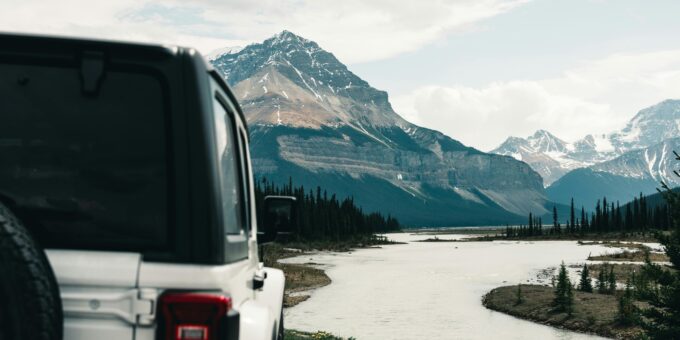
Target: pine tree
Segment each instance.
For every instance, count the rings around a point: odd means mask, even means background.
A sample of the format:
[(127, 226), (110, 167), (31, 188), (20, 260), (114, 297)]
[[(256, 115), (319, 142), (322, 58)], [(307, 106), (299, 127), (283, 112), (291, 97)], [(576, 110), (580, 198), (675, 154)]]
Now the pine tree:
[(571, 315), (573, 310), (573, 295), (571, 283), (564, 262), (562, 262), (559, 271), (554, 293), (555, 294), (554, 303), (557, 310), (565, 312), (569, 315)]
[(575, 199), (571, 198), (570, 213), (570, 233), (573, 233), (575, 229), (575, 215), (574, 204), (574, 200)]
[(605, 196), (603, 199), (603, 207), (601, 225), (601, 231), (609, 231), (609, 224), (610, 220), (609, 215), (609, 209), (606, 198)]
[(374, 239), (374, 233), (391, 231), (400, 229), (399, 222), (390, 215), (386, 217), (379, 213), (366, 213), (359, 207), (355, 205), (353, 197), (347, 197), (341, 200), (334, 194), (324, 191), (324, 195), (320, 194), (323, 188), (317, 187), (316, 196), (313, 190), (306, 191), (303, 186), (295, 187), (291, 178), (281, 188), (263, 177), (261, 180), (255, 181), (255, 196), (258, 219), (262, 220), (262, 210), (263, 202), (265, 195), (280, 195), (295, 196), (298, 203), (295, 208), (300, 220), (292, 237), (297, 241), (338, 241), (357, 240), (361, 242)]
[(521, 288), (521, 284), (519, 284), (517, 288), (516, 294), (516, 298), (515, 305), (518, 305), (524, 302), (524, 301)]
[(595, 222), (593, 223), (595, 231), (600, 232), (602, 231), (602, 211), (600, 203), (600, 200), (597, 200), (596, 207), (595, 218)]
[(620, 205), (618, 200), (616, 203), (616, 207), (615, 220), (616, 220), (615, 224), (616, 230), (620, 231), (622, 228), (622, 219)]
[(593, 293), (593, 289), (591, 280), (589, 276), (589, 270), (586, 264), (584, 264), (581, 274), (579, 285), (578, 287), (580, 291)]
[(614, 294), (616, 290), (616, 278), (613, 264), (610, 268), (609, 274), (607, 276), (607, 292), (610, 294)]
[(556, 229), (558, 228), (558, 218), (556, 206), (554, 204), (553, 209), (553, 228)]
[(587, 232), (588, 228), (588, 221), (584, 207), (585, 206), (582, 206), (581, 215), (581, 229), (583, 233)]
[(639, 203), (637, 197), (634, 197), (633, 204), (633, 217), (632, 221), (633, 227), (634, 229), (638, 229), (641, 228), (640, 208)]
[(608, 264), (604, 263), (598, 275), (597, 284), (597, 292), (601, 294), (606, 294), (607, 292), (607, 278), (606, 271), (607, 273)]
[(632, 230), (633, 228), (633, 215), (630, 204), (627, 204), (626, 207), (625, 218), (624, 225), (624, 229), (628, 230)]
[[(642, 325), (652, 339), (680, 339), (680, 194), (671, 190), (667, 183), (662, 182), (662, 193), (669, 207), (671, 216), (671, 231), (670, 235), (659, 234), (658, 239), (664, 245), (672, 266), (676, 271), (670, 275), (666, 275), (665, 280), (659, 282), (661, 286), (660, 292), (658, 300), (653, 300), (652, 303), (655, 308), (651, 308), (645, 311), (645, 315), (649, 320)], [(674, 151), (677, 160), (680, 161), (680, 155)], [(674, 171), (675, 176), (680, 177), (679, 171)], [(648, 262), (647, 267), (654, 267), (654, 265)]]
[(647, 201), (644, 196), (640, 192), (640, 221), (642, 229), (643, 230), (647, 229), (648, 224), (647, 217)]
[(640, 319), (638, 309), (635, 305), (633, 295), (631, 279), (629, 279), (626, 284), (626, 286), (623, 295), (619, 298), (618, 309), (618, 314), (617, 318), (619, 323), (625, 326), (629, 326), (634, 325), (639, 323)]
[(569, 316), (572, 316), (573, 312), (574, 299), (573, 290), (570, 282), (569, 282), (567, 287), (566, 296), (566, 303), (565, 310)]

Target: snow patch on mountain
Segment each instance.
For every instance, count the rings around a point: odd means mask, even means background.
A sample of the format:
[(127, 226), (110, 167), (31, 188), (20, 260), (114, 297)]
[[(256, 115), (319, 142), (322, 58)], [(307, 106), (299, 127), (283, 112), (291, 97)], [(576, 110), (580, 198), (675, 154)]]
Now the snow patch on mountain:
[[(651, 147), (672, 138), (680, 137), (680, 100), (666, 100), (658, 104), (644, 109), (636, 114), (623, 129), (607, 134), (588, 135), (583, 138), (572, 143), (566, 142), (543, 130), (539, 130), (528, 138), (510, 137), (502, 144), (490, 152), (510, 156), (526, 162), (544, 178), (544, 185), (549, 185), (571, 170), (579, 168), (593, 166), (625, 155), (630, 152)], [(624, 172), (627, 177), (660, 179), (668, 178), (662, 170), (667, 167), (656, 163), (668, 161), (668, 155), (659, 155), (648, 153), (633, 153), (638, 157), (643, 157), (640, 161), (646, 163), (644, 167), (639, 164), (632, 168), (628, 167)], [(610, 173), (621, 173), (612, 168)]]
[[(544, 182), (544, 186), (548, 186), (567, 172), (574, 169), (592, 164), (572, 155), (579, 150), (583, 146), (576, 144), (568, 143), (556, 137), (550, 133), (544, 130), (538, 130), (532, 135), (526, 138), (514, 137), (510, 137), (502, 144), (497, 148), (491, 151), (493, 153), (510, 156), (514, 158), (525, 162), (529, 165), (543, 177)], [(594, 140), (590, 142), (586, 141), (586, 147), (595, 147)]]
[(205, 55), (205, 58), (210, 61), (217, 59), (224, 55), (230, 54), (234, 54), (240, 52), (245, 47), (241, 46), (232, 46), (230, 47), (226, 47), (214, 50)]
[(640, 179), (650, 179), (656, 182), (664, 181), (672, 186), (676, 186), (680, 185), (680, 179), (672, 173), (677, 164), (673, 150), (680, 150), (680, 138), (672, 138), (643, 149), (633, 150), (611, 160), (591, 166), (590, 168), (596, 171), (601, 171), (610, 173), (624, 177)]

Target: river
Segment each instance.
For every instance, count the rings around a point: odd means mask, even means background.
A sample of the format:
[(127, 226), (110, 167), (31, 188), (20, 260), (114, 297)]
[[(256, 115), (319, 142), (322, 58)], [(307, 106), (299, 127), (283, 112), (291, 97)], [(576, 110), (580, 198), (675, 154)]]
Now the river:
[[(595, 336), (556, 329), (489, 310), (482, 306), (481, 299), (484, 294), (495, 287), (520, 283), (550, 284), (549, 278), (540, 274), (543, 269), (558, 266), (563, 261), (567, 264), (583, 263), (588, 256), (614, 251), (599, 245), (579, 245), (574, 241), (539, 241), (535, 242), (515, 241), (473, 242), (413, 242), (430, 236), (401, 233), (387, 235), (392, 240), (409, 243), (384, 246), (379, 249), (361, 249), (348, 253), (334, 253), (326, 252), (305, 255), (284, 260), (290, 263), (314, 263), (324, 270), (332, 280), (331, 284), (312, 292), (310, 299), (285, 311), (285, 323), (287, 328), (309, 331), (324, 330), (339, 336), (362, 339), (600, 339)], [(459, 235), (445, 235), (438, 238), (462, 237)]]

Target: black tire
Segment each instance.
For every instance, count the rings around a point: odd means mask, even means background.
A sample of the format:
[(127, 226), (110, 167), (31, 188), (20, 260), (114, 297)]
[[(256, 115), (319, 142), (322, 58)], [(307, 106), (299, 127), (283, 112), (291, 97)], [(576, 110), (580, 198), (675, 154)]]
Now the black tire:
[(17, 339), (58, 340), (63, 339), (63, 316), (61, 300), (57, 283), (54, 274), (44, 251), (38, 247), (24, 226), (6, 206), (0, 203), (0, 339), (4, 340)]

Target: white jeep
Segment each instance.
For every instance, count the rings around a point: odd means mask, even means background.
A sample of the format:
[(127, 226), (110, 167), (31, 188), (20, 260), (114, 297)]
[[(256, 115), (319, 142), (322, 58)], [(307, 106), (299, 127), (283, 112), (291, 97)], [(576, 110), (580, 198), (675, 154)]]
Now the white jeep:
[[(237, 101), (223, 79), (191, 48), (18, 35), (0, 35), (0, 232), (0, 339), (62, 339), (77, 340), (226, 339), (283, 339), (282, 301), (285, 277), (280, 270), (262, 267), (258, 255), (258, 241), (270, 241), (294, 224), (294, 197), (266, 197), (263, 207), (256, 207), (246, 122)], [(263, 218), (258, 225), (258, 211)]]

